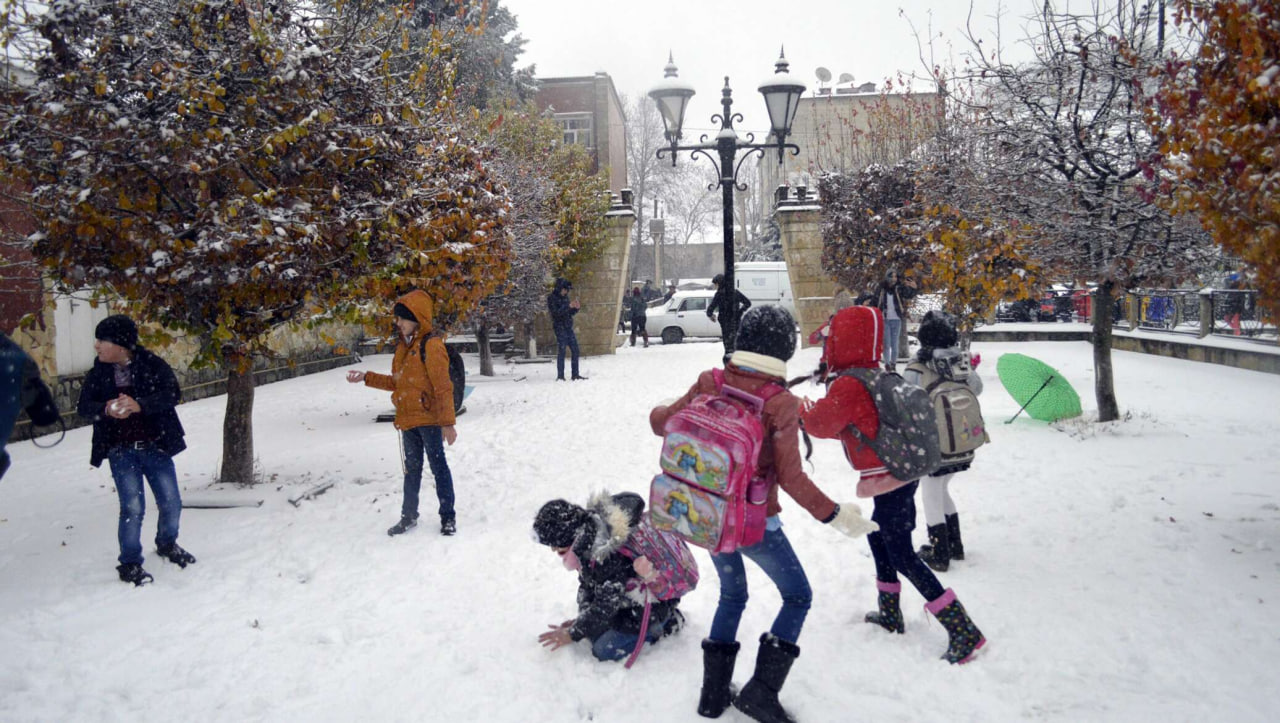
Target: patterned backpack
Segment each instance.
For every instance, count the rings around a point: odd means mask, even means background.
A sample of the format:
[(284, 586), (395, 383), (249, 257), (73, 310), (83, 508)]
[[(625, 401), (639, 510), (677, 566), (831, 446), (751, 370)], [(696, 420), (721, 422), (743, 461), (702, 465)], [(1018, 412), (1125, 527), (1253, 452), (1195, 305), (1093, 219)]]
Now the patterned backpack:
[(638, 657), (647, 637), (652, 600), (666, 601), (680, 598), (694, 589), (699, 579), (697, 564), (690, 549), (680, 537), (671, 532), (655, 528), (650, 521), (650, 515), (646, 513), (620, 550), (621, 555), (633, 560), (644, 557), (651, 563), (656, 574), (654, 578), (646, 583), (637, 577), (627, 583), (628, 592), (642, 591), (645, 603), (636, 646), (625, 664), (625, 668), (630, 668)]
[(719, 554), (759, 543), (763, 538), (770, 481), (757, 475), (756, 467), (765, 432), (761, 416), (765, 402), (784, 389), (778, 384), (768, 384), (758, 390), (758, 396), (724, 384), (723, 370), (713, 370), (718, 393), (697, 395), (688, 405), (667, 419), (660, 461), (663, 473), (656, 476), (651, 483), (649, 506), (652, 524), (658, 529), (675, 532), (687, 541)]
[(914, 362), (907, 368), (921, 373), (920, 383), (932, 401), (938, 431), (940, 450), (940, 466), (933, 474), (947, 474), (968, 469), (975, 456), (975, 450), (989, 440), (979, 401), (969, 382), (971, 367), (969, 355), (961, 350), (936, 350), (929, 363)]
[(860, 442), (873, 450), (894, 478), (906, 482), (913, 481), (931, 473), (938, 468), (941, 460), (938, 430), (933, 402), (924, 388), (908, 383), (897, 373), (858, 368), (844, 371), (839, 375), (852, 377), (861, 382), (870, 394), (875, 405), (879, 420), (879, 429), (875, 439), (870, 439), (854, 425), (850, 424), (848, 429)]

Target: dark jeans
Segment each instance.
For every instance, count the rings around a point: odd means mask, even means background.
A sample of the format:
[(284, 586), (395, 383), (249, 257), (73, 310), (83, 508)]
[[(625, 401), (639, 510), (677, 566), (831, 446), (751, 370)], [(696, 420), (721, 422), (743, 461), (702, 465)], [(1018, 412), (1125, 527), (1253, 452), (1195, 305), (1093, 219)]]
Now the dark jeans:
[(141, 564), (144, 560), (140, 538), (145, 510), (144, 478), (151, 488), (159, 514), (155, 541), (158, 548), (175, 543), (178, 537), (181, 503), (175, 468), (171, 457), (153, 446), (138, 449), (131, 446), (118, 446), (108, 451), (108, 459), (120, 504), (118, 535), (120, 552), (118, 560), (122, 564)]
[(634, 347), (636, 340), (637, 334), (641, 334), (647, 345), (649, 338), (646, 325), (646, 318), (642, 317), (633, 317), (631, 320), (632, 327), (630, 337), (630, 345)]
[(419, 495), (422, 480), (424, 452), (434, 478), (439, 504), (439, 513), (442, 520), (455, 518), (453, 481), (445, 456), (442, 429), (438, 426), (423, 426), (403, 431), (402, 436), (405, 472), (404, 481), (404, 497), (402, 507), (402, 516), (416, 519), (418, 515)]
[[(624, 659), (632, 653), (639, 637), (638, 633), (629, 633), (614, 629), (609, 629), (592, 642), (592, 654), (600, 661), (615, 661)], [(646, 635), (647, 644), (655, 643), (662, 637), (665, 625), (674, 612), (660, 618), (651, 614)]]
[(709, 635), (710, 640), (727, 643), (736, 641), (739, 623), (749, 597), (744, 556), (757, 564), (776, 585), (782, 598), (782, 607), (771, 626), (771, 632), (777, 637), (796, 644), (812, 601), (812, 592), (803, 568), (781, 528), (774, 530), (766, 530), (763, 540), (755, 545), (711, 557), (719, 577), (720, 597)]
[(571, 368), (572, 377), (579, 377), (579, 348), (575, 332), (571, 329), (565, 331), (557, 329), (556, 334), (558, 348), (557, 357), (557, 378), (564, 378), (564, 364), (566, 347), (570, 350), (572, 355)]
[(719, 322), (722, 333), (722, 342), (724, 346), (726, 357), (735, 351), (736, 337), (736, 325), (731, 327), (722, 315)]
[(915, 527), (916, 513), (914, 497), (919, 482), (913, 482), (897, 489), (873, 498), (874, 507), (871, 519), (880, 525), (880, 530), (867, 535), (876, 568), (876, 576), (879, 581), (892, 583), (898, 581), (897, 573), (901, 572), (928, 601), (935, 600), (946, 591), (933, 573), (919, 557), (913, 547), (911, 533)]

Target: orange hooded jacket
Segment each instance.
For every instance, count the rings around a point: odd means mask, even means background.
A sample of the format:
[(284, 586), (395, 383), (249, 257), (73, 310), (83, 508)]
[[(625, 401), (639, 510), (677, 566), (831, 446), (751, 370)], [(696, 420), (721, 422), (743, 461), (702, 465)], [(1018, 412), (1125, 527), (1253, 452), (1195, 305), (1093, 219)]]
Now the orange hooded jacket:
[[(365, 378), (366, 386), (391, 392), (396, 414), (394, 425), (399, 431), (425, 426), (451, 426), (455, 424), (455, 414), (447, 351), (442, 337), (430, 337), (434, 312), (432, 299), (422, 290), (414, 290), (396, 300), (412, 311), (419, 325), (414, 337), (407, 342), (399, 337), (393, 360), (391, 376), (367, 371)], [(425, 355), (421, 349), (425, 339)]]

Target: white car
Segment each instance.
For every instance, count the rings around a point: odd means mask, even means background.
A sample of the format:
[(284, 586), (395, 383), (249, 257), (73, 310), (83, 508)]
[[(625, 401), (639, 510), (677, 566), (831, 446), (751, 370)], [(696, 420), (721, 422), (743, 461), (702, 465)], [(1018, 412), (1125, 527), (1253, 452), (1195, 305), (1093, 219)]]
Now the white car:
[(660, 336), (665, 344), (677, 344), (687, 337), (705, 337), (720, 338), (721, 332), (719, 323), (708, 318), (706, 311), (715, 293), (713, 290), (686, 290), (675, 293), (670, 301), (647, 310), (646, 327), (650, 336)]

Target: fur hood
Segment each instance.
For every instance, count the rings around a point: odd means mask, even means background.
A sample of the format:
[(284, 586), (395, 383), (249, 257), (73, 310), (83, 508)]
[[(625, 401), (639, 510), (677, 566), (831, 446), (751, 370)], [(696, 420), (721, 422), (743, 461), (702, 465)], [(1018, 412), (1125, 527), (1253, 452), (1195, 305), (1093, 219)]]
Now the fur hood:
[(601, 491), (591, 499), (586, 507), (587, 517), (573, 547), (575, 554), (585, 563), (589, 561), (601, 562), (622, 548), (634, 528), (639, 524), (645, 505), (644, 499), (634, 493), (626, 492), (612, 495)]

